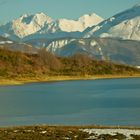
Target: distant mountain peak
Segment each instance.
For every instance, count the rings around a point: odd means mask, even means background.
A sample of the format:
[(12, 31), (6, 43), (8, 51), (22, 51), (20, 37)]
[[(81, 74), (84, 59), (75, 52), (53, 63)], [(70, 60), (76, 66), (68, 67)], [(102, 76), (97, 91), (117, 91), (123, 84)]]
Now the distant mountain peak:
[(92, 13), (90, 14), (86, 14), (82, 16), (78, 19), (78, 21), (83, 23), (85, 28), (93, 26), (98, 24), (104, 20), (104, 19), (97, 15), (98, 14)]
[[(8, 34), (9, 34), (10, 31), (10, 33), (9, 37), (11, 34), (11, 30), (13, 34), (19, 38), (24, 38), (26, 36), (33, 34), (38, 31), (47, 23), (47, 24), (53, 21), (52, 20), (49, 16), (48, 16), (43, 13), (39, 13), (35, 14), (25, 14), (16, 19), (11, 22), (9, 22), (4, 29), (4, 33), (5, 32)], [(7, 27), (7, 33), (6, 31), (6, 27)]]
[(88, 13), (90, 14), (85, 14), (78, 18), (80, 19), (77, 20), (86, 20), (88, 18), (99, 18), (100, 21), (105, 20), (103, 18), (99, 16), (95, 13)]

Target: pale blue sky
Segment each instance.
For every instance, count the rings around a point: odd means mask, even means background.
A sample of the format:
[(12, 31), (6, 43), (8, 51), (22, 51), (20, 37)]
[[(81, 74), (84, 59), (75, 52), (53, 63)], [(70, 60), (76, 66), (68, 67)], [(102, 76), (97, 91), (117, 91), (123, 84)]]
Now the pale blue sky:
[(0, 22), (3, 23), (4, 23), (14, 18), (16, 18), (25, 13), (33, 14), (37, 12), (43, 12), (51, 17), (55, 19), (60, 18), (64, 18), (75, 19), (81, 16), (81, 15), (95, 12), (96, 13), (100, 16), (104, 18), (107, 18), (119, 12), (129, 8), (136, 4), (136, 3), (140, 3), (140, 0), (0, 0)]

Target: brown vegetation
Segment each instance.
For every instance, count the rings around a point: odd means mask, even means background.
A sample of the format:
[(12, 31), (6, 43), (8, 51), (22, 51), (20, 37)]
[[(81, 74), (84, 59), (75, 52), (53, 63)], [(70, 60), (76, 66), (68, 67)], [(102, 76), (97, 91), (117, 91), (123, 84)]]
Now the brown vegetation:
[(96, 75), (120, 75), (127, 74), (131, 75), (136, 74), (140, 74), (140, 70), (133, 67), (131, 67), (119, 64), (114, 64), (109, 62), (93, 60), (92, 58), (79, 54), (69, 57), (56, 57), (44, 49), (40, 49), (37, 54), (32, 54), (32, 55), (20, 53), (21, 52), (12, 52), (7, 50), (1, 49), (0, 50), (0, 77), (2, 78), (6, 77), (4, 78), (27, 77), (35, 77), (43, 75), (52, 76), (75, 76)]
[[(97, 135), (97, 134), (92, 133), (90, 134), (86, 132), (81, 131), (81, 129), (94, 128), (101, 128), (99, 127), (90, 127), (84, 126), (86, 127), (74, 126), (76, 127), (70, 126), (27, 126), (25, 127), (5, 128), (1, 128), (0, 131), (0, 140), (64, 140), (68, 139), (77, 140), (81, 140), (90, 139), (90, 137), (94, 137), (96, 138), (94, 139), (105, 140), (122, 140), (126, 139), (126, 136), (123, 134), (121, 134), (117, 133), (113, 135), (107, 134), (102, 134), (98, 136)], [(140, 139), (140, 135), (136, 135), (132, 134), (131, 137), (134, 140), (138, 140)], [(103, 129), (105, 129), (104, 127)], [(95, 138), (91, 138), (93, 139)]]

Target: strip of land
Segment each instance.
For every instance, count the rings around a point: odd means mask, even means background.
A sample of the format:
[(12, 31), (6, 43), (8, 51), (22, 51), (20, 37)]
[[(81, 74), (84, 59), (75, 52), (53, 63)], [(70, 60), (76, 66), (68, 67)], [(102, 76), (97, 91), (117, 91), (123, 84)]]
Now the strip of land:
[(120, 64), (116, 64), (109, 61), (98, 60), (94, 60), (94, 59), (84, 55), (80, 54), (75, 55), (70, 57), (57, 57), (44, 50), (40, 50), (37, 54), (26, 54), (19, 52), (13, 52), (8, 50), (2, 49), (0, 49), (0, 85), (14, 85), (27, 83), (38, 82), (58, 81), (73, 80), (79, 80), (96, 79), (117, 78), (123, 78), (140, 77), (140, 69), (137, 68), (133, 66), (131, 66)]
[(116, 139), (121, 140), (139, 140), (140, 138), (140, 128), (126, 127), (116, 127), (90, 126), (41, 126), (37, 125), (39, 126), (26, 126), (16, 127), (0, 128), (0, 139), (3, 140), (14, 140), (12, 139), (21, 140), (29, 140), (33, 139), (44, 140), (64, 140), (68, 139), (77, 140), (92, 139), (90, 140), (97, 139), (112, 140)]
[(0, 85), (19, 85), (27, 83), (42, 82), (58, 81), (62, 81), (77, 80), (90, 80), (105, 79), (111, 79), (126, 78), (140, 78), (140, 74), (137, 74), (133, 75), (97, 75), (91, 76), (93, 75), (79, 76), (51, 76), (47, 77), (49, 76), (39, 77), (32, 77), (22, 78), (8, 79), (0, 78)]

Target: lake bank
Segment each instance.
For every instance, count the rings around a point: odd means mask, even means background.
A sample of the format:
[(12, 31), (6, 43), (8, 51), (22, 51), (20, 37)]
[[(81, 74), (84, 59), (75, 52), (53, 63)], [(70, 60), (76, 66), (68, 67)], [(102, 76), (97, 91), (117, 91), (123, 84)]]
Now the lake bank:
[(94, 75), (78, 76), (51, 76), (35, 77), (19, 78), (12, 79), (0, 78), (0, 85), (19, 85), (29, 83), (43, 82), (58, 81), (63, 81), (78, 80), (89, 80), (104, 79), (112, 79), (127, 78), (139, 78), (140, 76), (140, 74), (135, 74), (131, 75)]
[(124, 127), (118, 127), (100, 126), (47, 126), (43, 125), (41, 126), (37, 125), (39, 126), (26, 126), (6, 128), (0, 128), (0, 138), (3, 139), (3, 138), (8, 139), (18, 139), (16, 140), (24, 139), (28, 140), (29, 139), (35, 139), (37, 138), (41, 140), (48, 139), (57, 139), (55, 140), (64, 139), (87, 139), (121, 139), (131, 139), (135, 140), (140, 139), (140, 128)]

